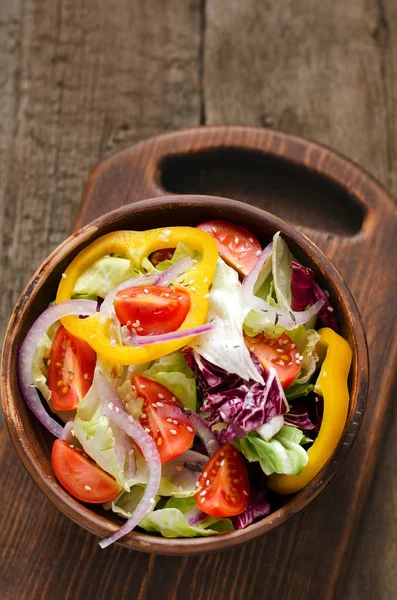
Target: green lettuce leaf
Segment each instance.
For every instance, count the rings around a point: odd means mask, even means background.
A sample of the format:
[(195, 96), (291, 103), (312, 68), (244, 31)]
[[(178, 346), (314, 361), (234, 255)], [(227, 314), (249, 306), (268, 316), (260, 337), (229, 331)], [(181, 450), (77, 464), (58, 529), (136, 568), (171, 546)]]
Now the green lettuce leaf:
[(194, 373), (187, 364), (181, 351), (177, 351), (172, 353), (157, 360), (152, 364), (150, 368), (143, 372), (143, 376), (154, 380), (168, 388), (180, 401), (185, 407), (194, 412), (196, 411), (197, 403), (197, 392), (196, 379)]
[(121, 430), (110, 426), (108, 418), (103, 414), (102, 405), (98, 397), (95, 384), (94, 383), (79, 405), (73, 425), (73, 433), (80, 443), (86, 453), (103, 469), (114, 477), (120, 486), (129, 491), (134, 479), (129, 475), (129, 452), (133, 451), (132, 440)]
[(286, 396), (288, 400), (292, 400), (307, 395), (313, 391), (316, 385), (309, 383), (305, 383), (303, 384), (293, 384), (285, 390)]
[(270, 441), (265, 441), (255, 432), (249, 434), (243, 438), (237, 439), (233, 443), (244, 455), (249, 462), (259, 462), (262, 469), (267, 476), (273, 473), (286, 474), (299, 474), (308, 462), (308, 456), (306, 450), (301, 446), (311, 441), (303, 433), (302, 431), (294, 427), (285, 425)]
[(59, 321), (52, 325), (49, 329), (41, 338), (34, 355), (32, 363), (32, 381), (36, 388), (40, 391), (44, 398), (49, 404), (52, 411), (52, 406), (50, 400), (51, 396), (51, 392), (47, 385), (48, 369), (48, 361), (50, 357), (51, 346), (57, 330), (60, 324)]
[(287, 245), (282, 238), (280, 232), (277, 232), (273, 238), (272, 265), (272, 270), (274, 286), (277, 302), (280, 307), (284, 307), (290, 310), (291, 308), (291, 281), (292, 271), (290, 267), (293, 257)]
[(99, 259), (79, 277), (76, 283), (73, 294), (79, 298), (86, 297), (99, 297), (103, 298), (114, 288), (125, 281), (138, 275), (136, 271), (132, 269), (129, 259), (113, 256), (106, 256)]

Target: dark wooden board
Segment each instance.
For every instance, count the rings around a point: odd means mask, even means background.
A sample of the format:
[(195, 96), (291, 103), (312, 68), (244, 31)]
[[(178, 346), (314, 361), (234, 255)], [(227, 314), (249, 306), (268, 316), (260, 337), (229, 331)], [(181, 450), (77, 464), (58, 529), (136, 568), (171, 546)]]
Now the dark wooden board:
[[(149, 140), (125, 153), (121, 159), (111, 160), (95, 171), (91, 177), (76, 224), (81, 225), (110, 209), (143, 198), (168, 192), (196, 192), (226, 195), (261, 206), (297, 223), (326, 253), (341, 271), (352, 290), (363, 316), (370, 347), (372, 379), (367, 411), (359, 437), (346, 464), (325, 491), (302, 513), (284, 526), (264, 537), (240, 548), (219, 554), (188, 558), (177, 558), (149, 556), (114, 547), (105, 552), (99, 550), (96, 538), (70, 522), (53, 508), (27, 477), (1, 433), (1, 489), (3, 557), (0, 573), (4, 598), (46, 597), (51, 598), (204, 598), (235, 599), (268, 598), (337, 598), (347, 565), (364, 500), (372, 476), (385, 424), (396, 363), (396, 313), (394, 297), (397, 286), (397, 273), (393, 264), (397, 212), (389, 195), (372, 179), (336, 155), (325, 161), (322, 148), (313, 144), (305, 153), (299, 140), (271, 132), (245, 128), (210, 128), (182, 132)], [(22, 590), (7, 565), (24, 565), (32, 571), (28, 580), (24, 578)], [(286, 171), (279, 157), (284, 155), (297, 165)], [(344, 183), (342, 187), (331, 182), (335, 176)], [(31, 542), (27, 549), (22, 545), (26, 535)], [(299, 168), (299, 164), (310, 165), (310, 170)]]

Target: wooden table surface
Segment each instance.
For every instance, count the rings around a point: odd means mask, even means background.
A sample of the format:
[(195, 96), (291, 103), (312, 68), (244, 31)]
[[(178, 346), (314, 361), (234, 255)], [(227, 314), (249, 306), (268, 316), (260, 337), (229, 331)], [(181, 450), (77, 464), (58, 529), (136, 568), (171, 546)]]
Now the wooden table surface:
[[(0, 0), (0, 282), (0, 334), (2, 338), (10, 311), (26, 281), (45, 256), (68, 234), (90, 170), (99, 160), (146, 137), (169, 130), (201, 124), (244, 124), (277, 128), (325, 143), (360, 163), (392, 191), (397, 194), (397, 78), (397, 5), (395, 0), (339, 0), (320, 2), (313, 0), (243, 0)], [(395, 448), (397, 413), (393, 411), (345, 584), (343, 599), (391, 599), (396, 596), (397, 574), (397, 456)], [(11, 577), (0, 549), (0, 580)], [(30, 544), (20, 531), (17, 542)], [(48, 598), (43, 587), (38, 597)], [(42, 497), (43, 511), (49, 502)]]

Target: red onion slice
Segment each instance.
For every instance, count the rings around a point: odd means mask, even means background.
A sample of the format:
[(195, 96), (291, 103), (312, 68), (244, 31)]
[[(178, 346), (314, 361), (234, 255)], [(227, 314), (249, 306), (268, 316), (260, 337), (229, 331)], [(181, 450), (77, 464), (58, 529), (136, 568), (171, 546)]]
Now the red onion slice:
[(195, 336), (212, 331), (213, 327), (211, 324), (205, 324), (193, 328), (156, 335), (147, 335), (143, 336), (131, 334), (123, 339), (123, 343), (126, 345), (132, 345), (137, 346), (148, 345), (163, 342), (173, 341), (181, 339)]
[(324, 300), (319, 300), (308, 309), (300, 312), (293, 311), (282, 307), (274, 307), (255, 295), (255, 288), (258, 278), (263, 267), (270, 256), (272, 251), (273, 246), (271, 242), (262, 252), (259, 257), (253, 268), (247, 275), (242, 284), (241, 291), (244, 304), (248, 307), (257, 312), (262, 313), (272, 322), (288, 330), (294, 329), (300, 325), (304, 325), (317, 315), (324, 303)]
[(97, 304), (95, 301), (85, 300), (70, 300), (52, 306), (45, 310), (34, 323), (28, 333), (22, 345), (19, 353), (18, 370), (20, 387), (26, 403), (30, 409), (44, 426), (57, 438), (61, 438), (63, 434), (63, 427), (58, 423), (48, 414), (43, 405), (36, 389), (32, 383), (32, 368), (33, 358), (37, 347), (42, 337), (55, 322), (64, 317), (72, 315), (88, 316), (96, 312)]
[(180, 276), (184, 273), (194, 265), (193, 260), (189, 257), (185, 257), (161, 273), (157, 282), (156, 285), (166, 286), (170, 284), (174, 280)]
[(207, 518), (209, 516), (208, 515), (199, 510), (197, 507), (193, 507), (193, 508), (186, 512), (184, 515), (188, 522), (191, 527), (193, 527), (197, 525)]
[(145, 516), (152, 507), (159, 489), (161, 476), (161, 464), (159, 454), (156, 446), (153, 440), (133, 417), (129, 415), (121, 408), (122, 402), (116, 391), (106, 378), (97, 372), (96, 377), (96, 381), (98, 393), (103, 405), (104, 414), (109, 418), (109, 421), (119, 427), (137, 443), (142, 451), (149, 469), (149, 476), (144, 493), (136, 509), (133, 514), (122, 527), (108, 538), (101, 540), (100, 547), (105, 548), (133, 530)]

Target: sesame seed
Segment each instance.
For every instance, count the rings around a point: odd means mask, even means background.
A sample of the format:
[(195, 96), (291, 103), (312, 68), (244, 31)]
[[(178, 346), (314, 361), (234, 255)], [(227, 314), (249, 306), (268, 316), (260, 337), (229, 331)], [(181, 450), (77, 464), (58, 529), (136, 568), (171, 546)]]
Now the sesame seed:
[(282, 353), (283, 351), (284, 350), (279, 348), (275, 350), (279, 353)]
[(145, 288), (144, 289), (144, 293), (147, 294), (150, 292)]
[(196, 488), (200, 487), (199, 486), (199, 482), (197, 481), (195, 485)]
[(299, 358), (301, 362), (304, 358), (303, 355), (300, 355)]
[(83, 486), (85, 487), (85, 490), (90, 491), (93, 489), (88, 485)]
[(223, 465), (224, 467), (225, 462), (223, 459), (220, 463), (221, 468)]
[(176, 397), (174, 396), (172, 396), (172, 401), (175, 402), (176, 401)]
[(193, 428), (191, 426), (187, 426), (187, 431), (192, 432), (193, 432)]
[(254, 241), (255, 240), (251, 237), (250, 236), (249, 240), (252, 244)]
[(209, 298), (210, 296), (210, 294), (208, 293), (204, 295), (204, 298)]
[(209, 486), (211, 482), (210, 481), (208, 478), (206, 481), (206, 485)]
[(47, 362), (48, 366), (49, 364), (50, 366), (51, 362), (50, 358)]
[(295, 357), (298, 358), (300, 357), (300, 353), (299, 352), (295, 354)]
[(196, 291), (196, 288), (192, 286), (190, 289), (192, 290), (190, 291)]
[(333, 307), (329, 306), (328, 305), (327, 309), (329, 312), (333, 312), (334, 311)]
[(139, 327), (140, 325), (140, 320), (138, 319), (136, 319), (136, 326)]
[[(144, 389), (146, 386), (147, 385), (141, 384), (140, 387), (142, 389)], [(131, 386), (133, 387), (131, 388), (135, 390), (135, 386)]]
[(70, 448), (74, 448), (74, 445), (72, 444), (70, 444)]
[(84, 375), (84, 379), (86, 379), (87, 380), (89, 376), (88, 375), (86, 372)]
[(62, 278), (64, 279), (68, 278), (67, 277), (66, 273), (62, 273)]
[(134, 421), (134, 419), (132, 415), (130, 415), (129, 417), (128, 415), (128, 420), (133, 423)]
[(131, 321), (130, 320), (126, 322), (126, 326), (128, 327), (131, 326)]
[(240, 482), (239, 478), (235, 478), (234, 480), (233, 478), (233, 483), (238, 484)]
[(142, 327), (138, 327), (137, 330), (139, 332), (143, 331), (145, 329)]
[(292, 344), (291, 345), (291, 349), (295, 348), (296, 347), (294, 343)]
[(239, 242), (239, 238), (236, 236), (234, 239), (235, 244), (238, 244)]
[(148, 433), (150, 433), (150, 428), (146, 427), (146, 428), (143, 429)]
[(111, 346), (114, 347), (116, 346), (116, 342), (115, 340), (111, 340), (110, 343)]
[(108, 407), (110, 411), (111, 410), (112, 411), (114, 407), (114, 406), (112, 403), (108, 403)]
[(207, 471), (204, 471), (203, 474), (204, 477), (206, 478), (208, 474)]
[(173, 429), (169, 431), (171, 432), (170, 433), (174, 435), (177, 435), (177, 431)]
[(203, 502), (204, 504), (205, 499), (203, 496), (200, 500), (202, 504)]
[(152, 505), (153, 504), (155, 503), (155, 499), (154, 498), (150, 498), (149, 501)]
[(224, 457), (223, 456), (225, 455), (223, 451), (221, 451), (220, 454), (220, 456)]
[(166, 421), (170, 423), (174, 422), (173, 421), (172, 418), (167, 418)]
[(174, 420), (172, 421), (174, 425), (178, 425), (178, 421), (176, 420)]
[(145, 413), (142, 413), (141, 417), (145, 419), (147, 416)]
[(161, 446), (163, 441), (161, 437), (159, 437), (157, 443), (158, 446)]
[(244, 495), (247, 496), (248, 496), (248, 494), (246, 490), (242, 490)]
[(200, 493), (200, 496), (204, 496), (208, 493), (207, 492), (206, 490), (202, 490)]
[(203, 283), (204, 283), (208, 282), (208, 278), (207, 277), (203, 279)]
[(119, 407), (116, 407), (115, 409), (116, 413), (119, 413), (120, 411)]
[(193, 278), (192, 280), (189, 281), (189, 285), (193, 284), (194, 282)]
[(96, 334), (93, 334), (89, 336), (90, 338), (91, 339), (96, 337)]
[(167, 293), (166, 292), (165, 297), (169, 297), (170, 295), (171, 294)]
[(259, 256), (261, 254), (261, 250), (257, 250), (256, 255), (257, 256)]
[(157, 406), (159, 407), (163, 407), (165, 405), (161, 402), (157, 402)]
[(158, 398), (163, 399), (164, 399), (164, 395), (160, 393), (158, 394)]

